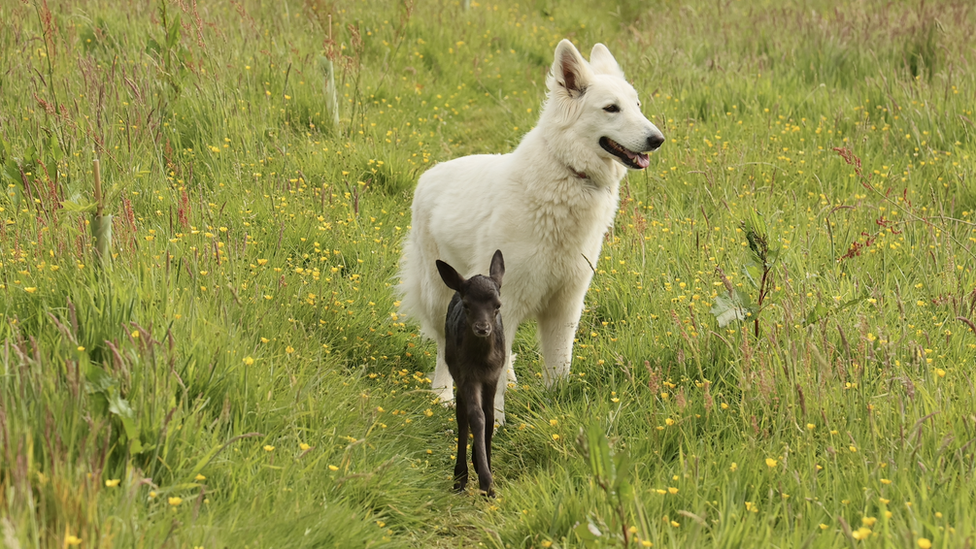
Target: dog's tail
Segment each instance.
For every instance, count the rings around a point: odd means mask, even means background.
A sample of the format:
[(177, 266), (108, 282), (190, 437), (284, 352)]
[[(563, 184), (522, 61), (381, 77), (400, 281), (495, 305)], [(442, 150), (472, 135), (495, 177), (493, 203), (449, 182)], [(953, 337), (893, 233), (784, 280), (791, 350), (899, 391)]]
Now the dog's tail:
[(400, 303), (398, 310), (400, 314), (419, 323), (422, 335), (436, 340), (443, 335), (446, 304), (452, 294), (440, 280), (435, 267), (435, 261), (438, 257), (437, 249), (428, 249), (424, 243), (435, 247), (434, 240), (415, 233), (421, 228), (414, 227), (404, 240), (399, 269), (400, 282), (395, 288), (395, 294)]

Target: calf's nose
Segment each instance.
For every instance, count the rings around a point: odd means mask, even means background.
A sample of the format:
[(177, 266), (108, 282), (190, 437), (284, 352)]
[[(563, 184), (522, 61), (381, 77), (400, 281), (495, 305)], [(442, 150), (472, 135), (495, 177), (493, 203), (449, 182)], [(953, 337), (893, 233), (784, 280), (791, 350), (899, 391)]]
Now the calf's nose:
[(491, 333), (491, 325), (486, 322), (482, 323), (476, 323), (473, 327), (476, 335), (482, 337), (488, 337)]

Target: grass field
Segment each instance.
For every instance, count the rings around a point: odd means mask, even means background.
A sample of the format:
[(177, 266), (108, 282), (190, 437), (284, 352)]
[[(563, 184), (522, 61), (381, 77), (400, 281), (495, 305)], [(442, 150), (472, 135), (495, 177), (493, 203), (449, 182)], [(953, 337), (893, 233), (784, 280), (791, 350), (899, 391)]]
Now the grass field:
[[(976, 7), (967, 1), (596, 1), (584, 0), (466, 1), (146, 2), (0, 1), (0, 338), (0, 546), (77, 547), (972, 547), (976, 542), (976, 218)], [(516, 340), (518, 383), (507, 392), (508, 423), (494, 437), (496, 500), (452, 492), (453, 412), (429, 394), (434, 347), (396, 310), (396, 268), (415, 180), (429, 165), (465, 154), (510, 151), (538, 117), (553, 49), (563, 37), (587, 52), (596, 41), (607, 44), (641, 95), (644, 112), (668, 138), (647, 169), (624, 179), (616, 224), (606, 239), (582, 317), (571, 375), (551, 389), (543, 387), (533, 325), (523, 326)], [(107, 255), (97, 255), (92, 236), (96, 158), (113, 235)], [(331, 71), (337, 91), (336, 114), (325, 86)]]

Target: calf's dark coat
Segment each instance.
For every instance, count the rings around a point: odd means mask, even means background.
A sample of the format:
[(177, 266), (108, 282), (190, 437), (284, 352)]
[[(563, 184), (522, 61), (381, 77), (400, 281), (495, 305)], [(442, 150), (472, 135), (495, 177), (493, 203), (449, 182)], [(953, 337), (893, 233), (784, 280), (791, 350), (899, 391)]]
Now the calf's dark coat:
[(442, 279), (455, 293), (448, 307), (445, 324), (445, 361), (457, 386), (456, 405), (456, 416), (458, 428), (458, 446), (454, 490), (463, 491), (468, 481), (467, 446), (469, 428), (474, 437), (472, 461), (479, 480), (480, 490), (493, 497), (491, 466), (491, 441), (494, 425), (494, 399), (497, 383), (506, 362), (506, 351), (503, 326), (500, 311), (500, 287), (505, 268), (501, 251), (497, 250), (492, 257), (489, 276), (476, 275), (466, 280), (448, 263), (437, 260), (436, 265)]

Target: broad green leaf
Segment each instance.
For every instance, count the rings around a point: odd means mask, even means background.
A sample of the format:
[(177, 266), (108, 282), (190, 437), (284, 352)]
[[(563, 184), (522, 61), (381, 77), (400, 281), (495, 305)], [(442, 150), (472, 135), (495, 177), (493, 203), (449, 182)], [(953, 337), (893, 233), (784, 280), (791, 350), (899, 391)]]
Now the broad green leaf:
[(139, 437), (139, 430), (135, 422), (135, 414), (128, 402), (118, 393), (117, 388), (115, 388), (107, 394), (109, 412), (119, 417), (122, 423), (126, 435), (129, 440), (137, 440)]
[(155, 39), (149, 38), (147, 41), (147, 45), (145, 51), (149, 54), (154, 54), (158, 55), (161, 51), (161, 47)]
[(7, 159), (4, 163), (3, 170), (0, 174), (4, 180), (10, 183), (16, 184), (20, 182), (20, 169), (18, 163), (13, 159)]
[(710, 312), (716, 317), (719, 327), (724, 327), (736, 320), (742, 321), (746, 319), (747, 315), (753, 308), (749, 302), (747, 297), (743, 296), (738, 290), (734, 290), (732, 297), (726, 294), (721, 294), (717, 296)]
[(66, 212), (77, 213), (86, 213), (93, 212), (97, 209), (97, 204), (82, 198), (80, 201), (69, 200), (61, 202), (62, 207)]
[(616, 476), (614, 480), (614, 490), (620, 500), (628, 499), (633, 496), (633, 488), (630, 482), (630, 478), (633, 470), (633, 463), (628, 452), (624, 451), (618, 451), (614, 457)]
[(166, 43), (168, 48), (172, 50), (178, 43), (180, 39), (180, 18), (177, 14), (173, 19), (167, 31)]
[(328, 78), (332, 75), (334, 70), (333, 66), (333, 62), (326, 57), (320, 55), (317, 59), (319, 69), (322, 71), (326, 78)]
[(612, 482), (614, 477), (613, 464), (610, 455), (609, 445), (600, 427), (599, 422), (594, 421), (587, 427), (587, 440), (592, 474), (600, 479)]
[(119, 394), (117, 390), (112, 390), (108, 399), (109, 401), (109, 411), (114, 414), (118, 415), (122, 417), (131, 419), (134, 418), (134, 413), (128, 402)]
[(805, 324), (808, 325), (812, 324), (816, 322), (822, 318), (830, 314), (830, 310), (825, 306), (821, 303), (818, 302), (808, 313), (805, 318)]
[(138, 438), (130, 438), (130, 444), (129, 451), (131, 455), (135, 455), (140, 454), (147, 450), (142, 444)]
[(762, 277), (762, 268), (759, 264), (752, 262), (747, 262), (747, 264), (743, 266), (742, 273), (752, 286), (755, 289), (759, 289)]
[(573, 530), (575, 534), (579, 537), (579, 539), (585, 542), (591, 542), (595, 541), (602, 536), (602, 533), (592, 521), (588, 519), (585, 524), (580, 523), (575, 526)]
[(56, 135), (52, 133), (46, 141), (45, 151), (49, 166), (48, 167), (49, 169), (56, 169), (57, 162), (64, 158), (65, 155), (61, 147)]
[(111, 375), (101, 368), (93, 364), (89, 364), (85, 372), (86, 386), (86, 390), (89, 394), (98, 393), (104, 393), (117, 382), (111, 377)]

